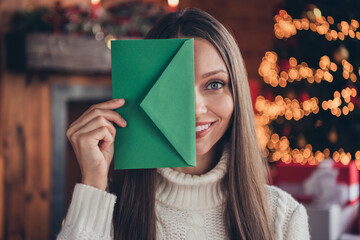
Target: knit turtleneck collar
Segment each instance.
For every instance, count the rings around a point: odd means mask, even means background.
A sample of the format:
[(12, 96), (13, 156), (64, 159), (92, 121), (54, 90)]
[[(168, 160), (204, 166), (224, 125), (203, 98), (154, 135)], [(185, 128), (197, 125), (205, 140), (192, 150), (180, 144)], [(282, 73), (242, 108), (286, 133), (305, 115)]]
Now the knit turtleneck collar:
[(229, 150), (228, 145), (225, 145), (223, 153), (218, 163), (212, 170), (202, 175), (192, 175), (179, 172), (170, 168), (162, 168), (158, 169), (158, 182), (156, 194), (156, 200), (170, 207), (174, 207), (180, 209), (196, 210), (213, 208), (221, 205), (224, 201), (224, 196), (221, 187), (221, 182), (227, 170), (227, 165), (229, 154)]

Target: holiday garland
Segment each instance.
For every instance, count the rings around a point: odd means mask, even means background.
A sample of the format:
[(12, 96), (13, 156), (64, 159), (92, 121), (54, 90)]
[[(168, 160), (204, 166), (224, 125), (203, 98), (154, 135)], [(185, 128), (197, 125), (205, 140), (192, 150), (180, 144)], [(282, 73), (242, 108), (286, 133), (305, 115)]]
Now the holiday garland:
[(53, 8), (40, 7), (30, 11), (23, 11), (15, 13), (12, 20), (12, 31), (25, 33), (36, 32), (56, 33), (79, 35), (87, 35), (92, 36), (97, 34), (96, 38), (99, 40), (110, 34), (117, 38), (129, 37), (136, 38), (142, 38), (159, 18), (160, 18), (167, 12), (162, 8), (151, 3), (133, 2), (126, 2), (117, 4), (106, 9), (102, 9), (101, 13), (98, 17), (94, 17), (91, 7), (72, 6), (68, 7), (63, 7), (58, 1)]

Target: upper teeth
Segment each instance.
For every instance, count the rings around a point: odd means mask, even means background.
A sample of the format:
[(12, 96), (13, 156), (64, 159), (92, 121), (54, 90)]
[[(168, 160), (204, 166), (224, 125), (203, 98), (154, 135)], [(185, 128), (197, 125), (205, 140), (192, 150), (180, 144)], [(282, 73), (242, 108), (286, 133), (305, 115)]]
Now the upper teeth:
[(211, 124), (207, 124), (205, 125), (197, 126), (196, 128), (196, 132), (202, 131), (210, 127)]

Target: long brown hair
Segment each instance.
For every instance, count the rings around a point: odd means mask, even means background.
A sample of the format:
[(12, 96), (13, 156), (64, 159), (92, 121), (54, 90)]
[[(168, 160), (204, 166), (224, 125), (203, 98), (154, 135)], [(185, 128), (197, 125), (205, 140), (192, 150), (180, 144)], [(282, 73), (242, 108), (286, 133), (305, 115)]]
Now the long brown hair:
[[(273, 239), (265, 187), (267, 178), (266, 171), (266, 164), (262, 158), (258, 147), (254, 123), (254, 119), (249, 87), (243, 60), (236, 42), (227, 29), (219, 22), (206, 12), (193, 8), (189, 8), (184, 10), (166, 15), (151, 29), (145, 38), (152, 39), (161, 39), (182, 37), (201, 38), (207, 40), (217, 49), (224, 61), (228, 71), (230, 79), (234, 103), (233, 122), (228, 130), (229, 138), (230, 155), (228, 161), (228, 170), (222, 182), (222, 187), (227, 199), (224, 215), (224, 221), (229, 239), (260, 239), (269, 240)], [(146, 170), (135, 170), (117, 171), (109, 190), (118, 196), (113, 217), (114, 231), (114, 239), (145, 239), (152, 240), (156, 239), (155, 193), (156, 189), (156, 168)]]

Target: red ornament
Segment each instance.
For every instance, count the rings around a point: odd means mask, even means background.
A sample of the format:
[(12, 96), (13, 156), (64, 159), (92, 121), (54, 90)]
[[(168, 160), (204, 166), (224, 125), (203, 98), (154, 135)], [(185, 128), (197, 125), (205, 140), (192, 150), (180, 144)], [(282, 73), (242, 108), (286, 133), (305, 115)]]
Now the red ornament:
[(294, 47), (298, 47), (298, 42), (297, 38), (293, 37), (291, 37), (288, 39), (287, 40), (288, 45)]
[(289, 136), (291, 132), (291, 130), (290, 126), (286, 125), (285, 125), (282, 130), (282, 135), (285, 136)]
[(275, 99), (274, 93), (270, 91), (266, 91), (264, 95), (265, 99), (269, 100), (269, 101), (273, 102)]
[[(356, 102), (355, 105), (357, 105), (360, 109), (360, 98), (356, 98)], [(354, 99), (355, 99), (355, 98), (354, 97)]]
[(304, 92), (300, 94), (300, 102), (303, 102), (310, 99), (310, 97), (308, 93), (306, 92)]
[(285, 59), (280, 59), (279, 62), (280, 71), (288, 71), (290, 69), (290, 65), (289, 60)]
[(92, 17), (93, 19), (97, 19), (100, 15), (101, 9), (101, 0), (91, 0), (92, 10)]
[[(353, 98), (351, 95), (350, 102), (354, 104), (354, 106), (359, 106), (360, 108), (360, 97), (358, 95), (358, 94), (354, 97)], [(356, 90), (356, 93), (358, 93), (358, 89), (354, 86), (352, 86), (350, 87)]]

